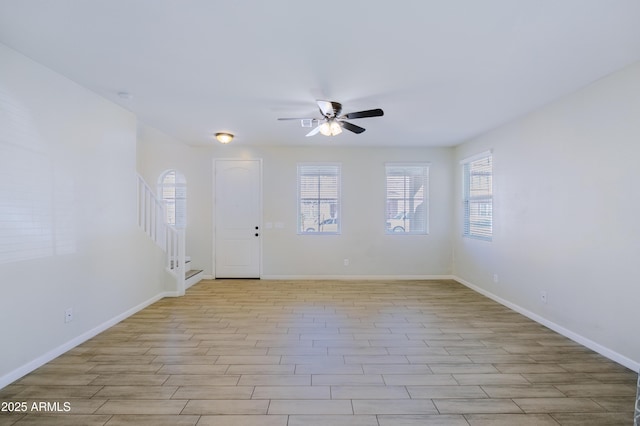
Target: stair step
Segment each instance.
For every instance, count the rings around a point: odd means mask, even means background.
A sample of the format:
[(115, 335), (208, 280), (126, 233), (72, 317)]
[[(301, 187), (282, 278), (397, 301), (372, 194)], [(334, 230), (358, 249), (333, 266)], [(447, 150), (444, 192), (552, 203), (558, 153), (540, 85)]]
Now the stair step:
[[(170, 263), (170, 269), (174, 269), (174, 265), (175, 261), (173, 260), (171, 260)], [(191, 261), (190, 259), (186, 259), (185, 261), (185, 265), (188, 266)]]
[(185, 280), (187, 280), (192, 277), (204, 271), (202, 270), (196, 270), (192, 269), (185, 272)]

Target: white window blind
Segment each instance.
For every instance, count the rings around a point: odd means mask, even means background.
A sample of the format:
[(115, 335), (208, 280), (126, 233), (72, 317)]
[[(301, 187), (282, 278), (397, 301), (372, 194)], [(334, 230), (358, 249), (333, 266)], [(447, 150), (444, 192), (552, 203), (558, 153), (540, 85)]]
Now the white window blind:
[(492, 183), (492, 155), (488, 153), (485, 155), (477, 156), (470, 160), (463, 163), (463, 171), (464, 187), (463, 192), (464, 214), (464, 236), (487, 240), (492, 240), (492, 218), (493, 214)]
[(169, 170), (161, 177), (160, 188), (160, 195), (165, 205), (166, 213), (166, 219), (167, 223), (178, 228), (186, 228), (186, 182), (183, 176), (174, 170)]
[(424, 163), (401, 164), (397, 163), (386, 163), (386, 233), (428, 234), (428, 164)]
[(341, 229), (340, 216), (340, 165), (333, 163), (300, 163), (298, 167), (297, 175), (298, 191), (298, 234), (339, 234)]

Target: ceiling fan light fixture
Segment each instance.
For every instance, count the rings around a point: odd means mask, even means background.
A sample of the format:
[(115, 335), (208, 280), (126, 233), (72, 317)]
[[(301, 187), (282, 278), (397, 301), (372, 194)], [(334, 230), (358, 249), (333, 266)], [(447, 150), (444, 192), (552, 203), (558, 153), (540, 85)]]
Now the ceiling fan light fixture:
[(331, 135), (334, 136), (339, 134), (342, 133), (342, 127), (336, 120), (332, 121), (330, 125)]
[(320, 127), (320, 133), (326, 136), (334, 136), (340, 134), (342, 131), (342, 127), (337, 121), (333, 120), (323, 123)]
[(215, 134), (216, 139), (221, 143), (223, 144), (227, 144), (233, 140), (234, 136), (232, 133), (220, 132)]
[(320, 133), (326, 136), (331, 136), (331, 132), (330, 125), (328, 122), (326, 122), (321, 125), (320, 126)]

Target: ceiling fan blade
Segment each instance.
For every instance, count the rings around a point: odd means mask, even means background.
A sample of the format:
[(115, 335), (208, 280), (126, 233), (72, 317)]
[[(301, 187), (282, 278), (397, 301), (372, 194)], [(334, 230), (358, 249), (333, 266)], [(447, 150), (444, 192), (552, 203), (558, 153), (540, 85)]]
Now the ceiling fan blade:
[(342, 106), (340, 103), (332, 101), (331, 103), (334, 111), (334, 117), (335, 117), (339, 116), (342, 110)]
[(342, 105), (337, 102), (321, 100), (316, 100), (317, 104), (321, 112), (325, 117), (330, 118), (335, 117), (339, 115), (342, 109)]
[(319, 125), (313, 129), (308, 133), (304, 136), (308, 137), (316, 135), (320, 131), (321, 125)]
[(342, 126), (342, 127), (348, 130), (357, 134), (359, 134), (367, 130), (361, 127), (345, 121), (339, 121)]
[(363, 110), (365, 111), (354, 112), (346, 114), (340, 118), (352, 119), (363, 118), (383, 116), (384, 114), (383, 110), (378, 108), (379, 109)]

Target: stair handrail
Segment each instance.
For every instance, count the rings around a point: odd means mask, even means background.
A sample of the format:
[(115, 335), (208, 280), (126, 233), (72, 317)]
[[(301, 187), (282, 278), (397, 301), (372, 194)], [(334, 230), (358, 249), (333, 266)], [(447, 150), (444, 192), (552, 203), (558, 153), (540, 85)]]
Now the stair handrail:
[(157, 197), (151, 188), (140, 174), (137, 174), (137, 189), (138, 201), (137, 206), (138, 210), (137, 215), (139, 227), (166, 253), (166, 270), (176, 279), (176, 291), (177, 295), (184, 295), (185, 289), (185, 235), (184, 230), (175, 227), (166, 222), (166, 206), (164, 202)]

